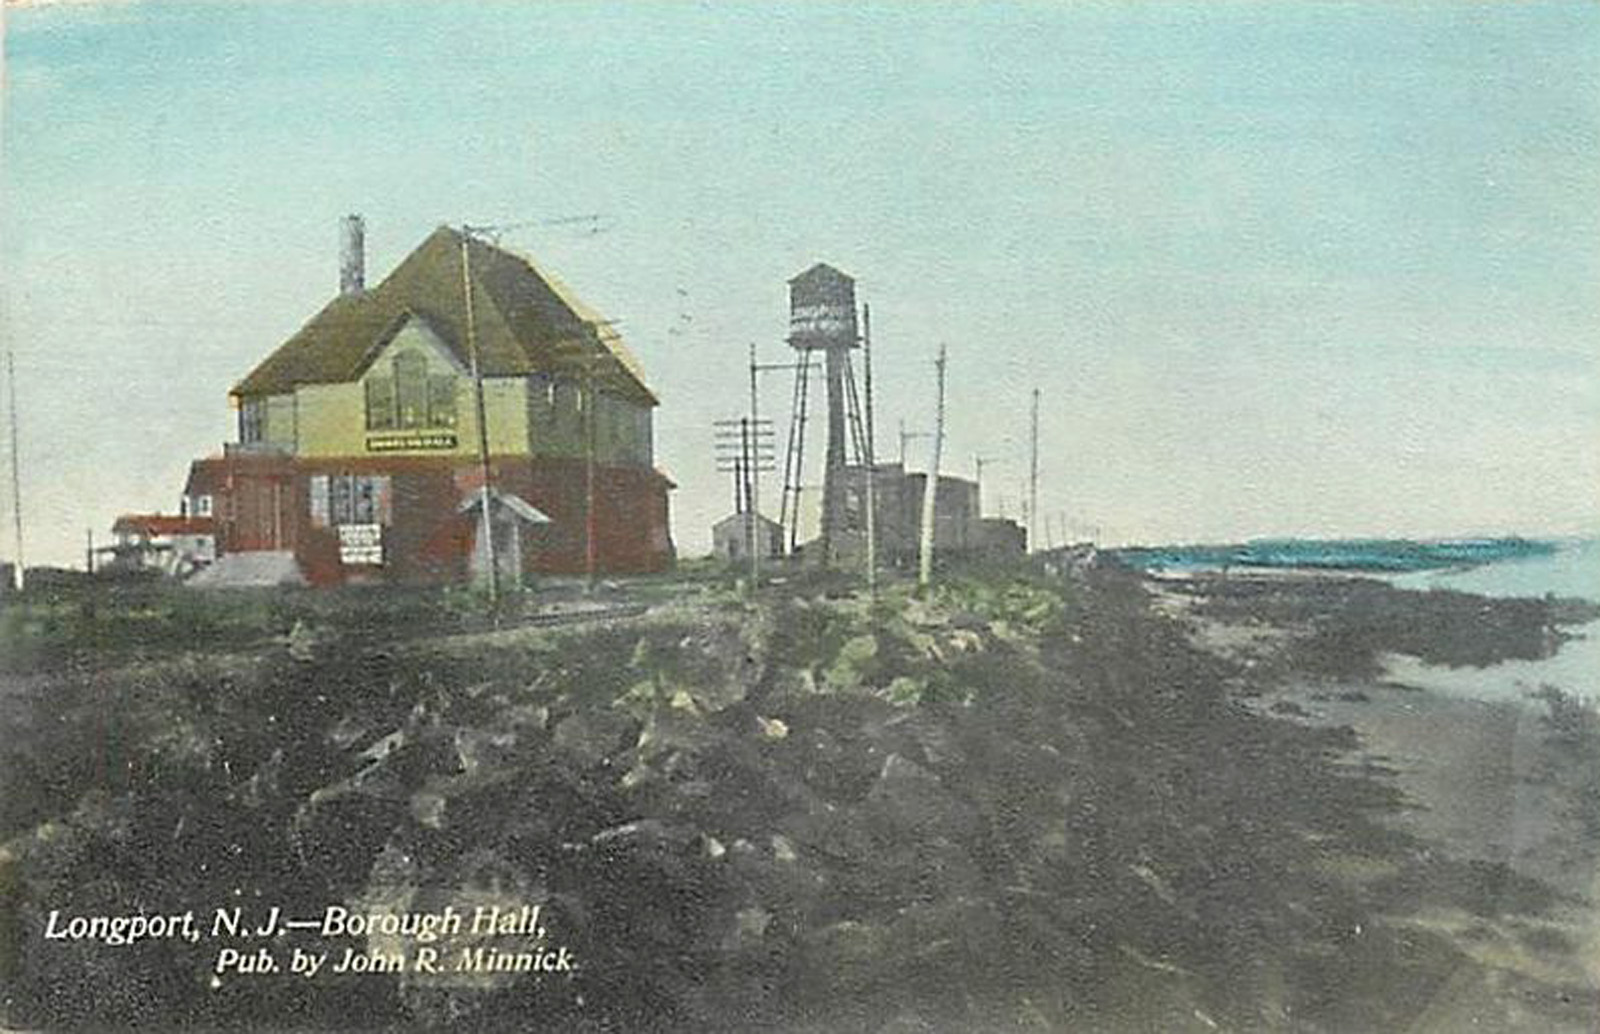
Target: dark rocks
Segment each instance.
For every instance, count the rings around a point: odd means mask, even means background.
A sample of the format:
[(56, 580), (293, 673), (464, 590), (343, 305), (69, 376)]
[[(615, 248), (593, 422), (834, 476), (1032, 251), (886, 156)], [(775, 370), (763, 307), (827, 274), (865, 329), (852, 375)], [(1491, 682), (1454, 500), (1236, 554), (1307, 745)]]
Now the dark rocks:
[[(337, 900), (390, 911), (538, 903), (584, 965), (576, 975), (394, 976), (364, 984), (356, 1001), (379, 1026), (475, 1029), (904, 1031), (1272, 1028), (1290, 1014), (1307, 1029), (1340, 1029), (1304, 973), (1336, 973), (1365, 948), (1343, 932), (1368, 915), (1373, 887), (1347, 889), (1314, 863), (1368, 834), (1376, 798), (1330, 765), (1328, 735), (1229, 705), (1221, 681), (1237, 673), (1194, 654), (1179, 627), (1152, 614), (1133, 583), (1087, 575), (1056, 589), (1023, 580), (949, 584), (915, 604), (892, 595), (869, 617), (855, 600), (791, 599), (558, 636), (540, 644), (349, 662), (319, 647), (292, 661), (275, 645), (272, 667), (204, 700), (209, 710), (148, 709), (128, 740), (137, 792), (82, 794), (4, 848), (0, 879), (10, 917), (71, 891), (109, 902), (128, 892), (115, 873), (136, 864), (181, 871), (189, 856), (228, 867), (226, 884), (297, 888), (307, 908)], [(31, 1013), (41, 1024), (138, 1019), (155, 1029), (209, 1017), (204, 993), (154, 987), (183, 968), (165, 960), (135, 974), (110, 955), (98, 963), (73, 957), (23, 990), (82, 989), (116, 977), (150, 1006), (115, 997), (100, 1016)], [(363, 1015), (330, 987), (262, 990), (250, 1013), (264, 1022), (337, 1027)], [(1400, 1000), (1412, 987), (1405, 955), (1369, 967)], [(1399, 850), (1375, 835), (1362, 855)]]
[(587, 709), (576, 712), (561, 720), (555, 727), (553, 734), (553, 746), (572, 764), (585, 768), (611, 765), (623, 752), (631, 747), (637, 734), (637, 723), (627, 716), (604, 709)]
[(870, 821), (901, 830), (908, 839), (940, 838), (961, 839), (972, 835), (977, 828), (977, 820), (970, 808), (946, 790), (938, 776), (898, 754), (890, 754), (885, 760), (875, 783), (866, 796), (866, 809)]

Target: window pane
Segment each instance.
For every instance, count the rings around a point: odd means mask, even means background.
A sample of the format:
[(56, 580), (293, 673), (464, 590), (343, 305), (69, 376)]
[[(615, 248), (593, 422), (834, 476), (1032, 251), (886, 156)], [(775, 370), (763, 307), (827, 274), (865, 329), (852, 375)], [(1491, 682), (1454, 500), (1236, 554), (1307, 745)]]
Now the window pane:
[(394, 382), (388, 378), (373, 377), (366, 381), (367, 428), (372, 429), (389, 429), (394, 427)]
[(427, 420), (427, 375), (426, 362), (420, 354), (408, 353), (396, 357), (394, 363), (396, 390), (398, 426), (407, 429), (425, 427)]
[(326, 527), (330, 522), (329, 477), (325, 475), (314, 475), (309, 478), (309, 509), (311, 522), (314, 527)]
[(374, 486), (377, 503), (376, 521), (386, 526), (391, 525), (393, 521), (393, 494), (391, 478), (386, 475), (371, 477)]
[(357, 476), (352, 478), (352, 523), (361, 524), (375, 523), (377, 516), (377, 488), (372, 477)]
[(456, 376), (448, 374), (430, 376), (429, 381), (429, 425), (433, 427), (454, 427), (456, 423)]
[(352, 522), (351, 478), (347, 476), (332, 476), (330, 480), (330, 514), (332, 523), (336, 525)]
[(242, 403), (240, 419), (240, 434), (241, 442), (247, 443), (261, 441), (262, 421), (261, 401), (257, 399), (249, 399)]

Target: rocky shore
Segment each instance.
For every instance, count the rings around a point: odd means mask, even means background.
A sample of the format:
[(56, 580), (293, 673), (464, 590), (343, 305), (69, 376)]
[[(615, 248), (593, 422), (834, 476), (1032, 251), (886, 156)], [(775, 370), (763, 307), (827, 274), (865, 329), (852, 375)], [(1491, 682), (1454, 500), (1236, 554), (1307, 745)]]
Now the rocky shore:
[[(881, 1031), (1585, 1029), (1599, 1003), (1570, 919), (1579, 897), (1505, 857), (1473, 857), (1404, 817), (1416, 790), (1356, 723), (1310, 709), (1370, 689), (1376, 649), (1413, 649), (1485, 658), (1550, 647), (1571, 615), (1559, 601), (1446, 601), (1420, 617), (1413, 595), (1351, 587), (1159, 589), (1115, 565), (1084, 562), (1049, 577), (1025, 570), (953, 578), (926, 599), (893, 585), (876, 607), (846, 590), (797, 580), (752, 599), (713, 589), (664, 598), (646, 613), (596, 625), (378, 642), (329, 618), (241, 654), (190, 654), (178, 647), (118, 668), (43, 670), (5, 694), (0, 873), (0, 991), (6, 1024), (28, 1028), (464, 1029)], [(41, 938), (50, 911), (171, 914), (224, 901), (293, 915), (419, 913), (537, 904), (573, 969), (375, 970), (324, 978), (217, 976), (214, 946), (161, 942), (115, 949)], [(405, 947), (376, 933), (351, 947), (381, 957)], [(1581, 707), (1563, 734), (1588, 735)]]
[[(1242, 668), (1236, 694), (1260, 711), (1318, 727), (1350, 729), (1360, 745), (1344, 759), (1400, 789), (1406, 806), (1387, 817), (1388, 827), (1410, 834), (1427, 853), (1535, 881), (1555, 894), (1557, 901), (1540, 909), (1509, 908), (1492, 921), (1483, 909), (1423, 908), (1405, 920), (1442, 933), (1492, 973), (1515, 972), (1548, 984), (1595, 989), (1600, 980), (1600, 714), (1593, 701), (1555, 685), (1528, 687), (1521, 699), (1472, 697), (1473, 679), (1458, 679), (1462, 692), (1419, 688), (1397, 680), (1383, 661), (1398, 654), (1448, 672), (1550, 657), (1596, 615), (1594, 605), (1578, 599), (1491, 599), (1452, 592), (1403, 592), (1376, 582), (1318, 578), (1208, 578), (1184, 585), (1158, 583), (1162, 611), (1183, 616), (1195, 642)], [(1562, 1029), (1554, 1016), (1521, 1016), (1528, 1029)], [(1480, 888), (1484, 895), (1504, 893), (1493, 881)], [(1449, 685), (1448, 674), (1430, 680)]]

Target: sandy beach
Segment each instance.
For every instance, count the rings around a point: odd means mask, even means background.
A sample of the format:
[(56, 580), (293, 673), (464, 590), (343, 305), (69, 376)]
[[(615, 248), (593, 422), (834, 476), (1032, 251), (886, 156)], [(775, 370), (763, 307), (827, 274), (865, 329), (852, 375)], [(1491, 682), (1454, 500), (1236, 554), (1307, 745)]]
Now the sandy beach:
[[(1181, 593), (1156, 582), (1159, 608), (1186, 621), (1196, 644), (1252, 673), (1234, 684), (1237, 697), (1255, 711), (1316, 727), (1353, 730), (1356, 743), (1340, 763), (1398, 789), (1402, 804), (1384, 819), (1389, 827), (1414, 837), (1424, 856), (1521, 876), (1551, 890), (1557, 899), (1531, 911), (1521, 899), (1528, 888), (1495, 877), (1457, 887), (1449, 904), (1391, 900), (1392, 920), (1442, 934), (1489, 971), (1551, 987), (1600, 987), (1600, 851), (1584, 795), (1600, 775), (1600, 755), (1589, 736), (1565, 735), (1548, 704), (1529, 691), (1513, 697), (1486, 675), (1494, 665), (1427, 666), (1410, 654), (1385, 654), (1378, 637), (1364, 641), (1378, 665), (1362, 673), (1362, 656), (1347, 656), (1347, 672), (1314, 676), (1296, 668), (1295, 653), (1320, 633), (1326, 612), (1303, 624), (1264, 622), (1258, 608), (1239, 609), (1225, 617), (1203, 605), (1208, 589), (1235, 598), (1242, 586), (1204, 578), (1187, 580)], [(1468, 1019), (1480, 1027), (1483, 993), (1471, 980), (1431, 1003), (1417, 1029), (1453, 1030)], [(1279, 575), (1244, 578), (1244, 597), (1263, 592), (1281, 606), (1284, 596), (1322, 597), (1333, 586), (1348, 592), (1350, 579)], [(1560, 651), (1562, 638), (1523, 628), (1520, 634), (1503, 629), (1498, 647), (1516, 670), (1539, 671), (1538, 662), (1528, 659), (1527, 640), (1542, 636)], [(1530, 1029), (1561, 1027), (1559, 1018), (1538, 1008), (1520, 1017)], [(1425, 671), (1431, 689), (1395, 679), (1396, 671)], [(1433, 892), (1443, 892), (1449, 869), (1433, 872)], [(1438, 629), (1439, 647), (1458, 633), (1444, 621)], [(1394, 598), (1424, 605), (1427, 595), (1397, 593)], [(1573, 1018), (1573, 1030), (1590, 1030), (1592, 1021)], [(1473, 697), (1490, 685), (1498, 698)], [(1388, 595), (1395, 590), (1372, 586), (1371, 593)]]

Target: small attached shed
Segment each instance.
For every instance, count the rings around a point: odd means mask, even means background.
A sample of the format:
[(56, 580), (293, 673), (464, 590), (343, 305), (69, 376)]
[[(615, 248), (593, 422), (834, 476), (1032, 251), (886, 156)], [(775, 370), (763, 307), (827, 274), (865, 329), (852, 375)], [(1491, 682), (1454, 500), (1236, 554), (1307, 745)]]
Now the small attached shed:
[(752, 524), (754, 525), (754, 540), (762, 550), (760, 555), (764, 558), (774, 558), (782, 555), (782, 526), (776, 522), (760, 515), (734, 513), (712, 525), (713, 555), (725, 561), (732, 562), (748, 559), (751, 550)]
[[(516, 494), (495, 489), (490, 491), (490, 525), (493, 537), (495, 566), (500, 583), (510, 585), (519, 585), (538, 544), (538, 535), (543, 527), (551, 524), (551, 518)], [(470, 569), (473, 580), (487, 580), (488, 551), (483, 540), (481, 514), (483, 495), (482, 491), (473, 491), (460, 502), (458, 512), (471, 518), (473, 524)]]

